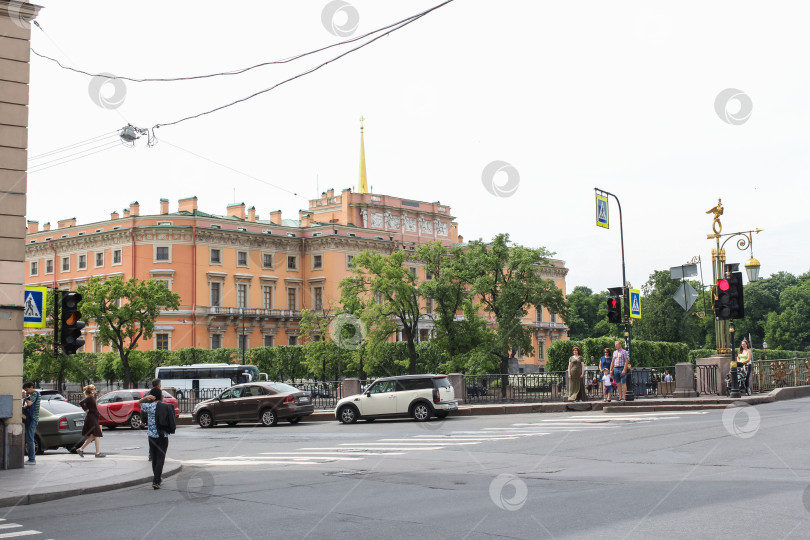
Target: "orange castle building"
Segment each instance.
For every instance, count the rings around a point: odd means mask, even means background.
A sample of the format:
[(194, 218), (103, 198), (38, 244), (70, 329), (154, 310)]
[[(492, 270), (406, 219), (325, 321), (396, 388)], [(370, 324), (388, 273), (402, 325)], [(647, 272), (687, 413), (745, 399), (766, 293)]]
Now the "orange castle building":
[[(29, 220), (26, 241), (26, 284), (73, 290), (93, 276), (164, 280), (168, 288), (180, 295), (180, 310), (163, 313), (157, 320), (152, 342), (141, 342), (140, 349), (233, 348), (298, 344), (300, 315), (303, 309), (334, 312), (340, 300), (339, 282), (349, 275), (352, 256), (369, 249), (387, 253), (438, 240), (447, 247), (464, 242), (449, 206), (368, 193), (361, 133), (361, 173), (359, 193), (346, 188), (337, 194), (331, 189), (309, 202), (309, 209), (299, 211), (298, 219), (282, 219), (281, 211), (270, 212), (269, 219), (260, 220), (254, 208), (241, 203), (228, 205), (223, 216), (200, 211), (196, 196), (179, 200), (176, 212), (169, 212), (169, 201), (161, 198), (159, 214), (141, 215), (139, 202), (134, 202), (120, 214), (113, 212), (108, 220), (79, 226), (74, 218), (59, 221), (56, 229)], [(534, 327), (534, 356), (521, 358), (519, 370), (533, 371), (545, 362), (545, 350), (553, 341), (567, 337), (567, 326), (545, 310), (531, 313), (524, 323)], [(562, 260), (540, 270), (564, 291), (567, 271)], [(87, 325), (84, 351), (108, 351), (98, 339), (94, 326)], [(429, 316), (421, 323), (419, 339), (430, 339), (434, 322)], [(413, 263), (422, 279), (425, 271)]]

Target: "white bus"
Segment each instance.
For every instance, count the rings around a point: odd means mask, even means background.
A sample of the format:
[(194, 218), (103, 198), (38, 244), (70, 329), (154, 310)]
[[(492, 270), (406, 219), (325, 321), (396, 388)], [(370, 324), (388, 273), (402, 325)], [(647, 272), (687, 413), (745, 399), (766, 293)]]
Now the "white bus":
[(195, 364), (183, 366), (161, 366), (155, 369), (155, 377), (161, 379), (163, 388), (175, 388), (177, 400), (189, 396), (192, 390), (196, 397), (201, 397), (201, 393), (211, 392), (215, 390), (222, 390), (234, 385), (261, 380), (268, 380), (267, 373), (259, 373), (259, 368), (254, 365), (244, 365), (221, 363), (212, 363), (208, 364)]

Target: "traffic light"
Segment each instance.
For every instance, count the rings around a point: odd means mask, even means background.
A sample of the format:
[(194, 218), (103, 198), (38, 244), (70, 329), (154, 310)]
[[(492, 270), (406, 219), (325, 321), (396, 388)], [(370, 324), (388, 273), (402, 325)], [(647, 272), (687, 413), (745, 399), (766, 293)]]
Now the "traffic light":
[(61, 300), (60, 329), (60, 342), (63, 353), (67, 355), (74, 354), (84, 345), (85, 341), (81, 337), (85, 323), (81, 321), (81, 314), (78, 307), (79, 303), (82, 299), (82, 295), (76, 292), (63, 292)]
[(608, 321), (611, 323), (622, 323), (621, 300), (618, 298), (608, 298), (607, 302), (608, 310)]
[(737, 319), (744, 317), (743, 286), (741, 272), (734, 272), (729, 274), (729, 278), (722, 278), (717, 281), (717, 296), (715, 302), (715, 313), (718, 319), (722, 320)]

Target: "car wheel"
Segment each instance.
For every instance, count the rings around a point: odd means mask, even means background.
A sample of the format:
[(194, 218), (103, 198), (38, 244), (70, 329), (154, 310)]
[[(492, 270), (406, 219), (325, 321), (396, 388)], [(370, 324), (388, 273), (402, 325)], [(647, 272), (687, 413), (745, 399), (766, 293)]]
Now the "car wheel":
[(289, 423), (294, 424), (300, 423), (301, 417), (292, 417), (288, 419)]
[(128, 423), (131, 429), (139, 429), (143, 427), (139, 413), (132, 413), (128, 419)]
[(263, 426), (268, 427), (274, 426), (277, 424), (278, 420), (276, 413), (270, 408), (263, 410), (260, 414), (259, 420)]
[(38, 455), (43, 455), (44, 453), (44, 449), (42, 445), (41, 441), (38, 435), (35, 435), (35, 454)]
[(359, 414), (356, 408), (350, 405), (348, 405), (341, 408), (338, 412), (338, 416), (341, 422), (345, 424), (352, 424), (357, 422)]
[(413, 406), (412, 411), (412, 415), (415, 420), (422, 422), (430, 420), (431, 415), (431, 411), (429, 406), (423, 402), (419, 402)]
[(447, 412), (449, 411), (438, 411), (437, 410), (436, 415), (438, 419), (443, 419), (447, 417), (449, 413)]
[(214, 423), (212, 414), (208, 411), (201, 411), (198, 416), (198, 423), (200, 427), (204, 428), (208, 428), (213, 427)]

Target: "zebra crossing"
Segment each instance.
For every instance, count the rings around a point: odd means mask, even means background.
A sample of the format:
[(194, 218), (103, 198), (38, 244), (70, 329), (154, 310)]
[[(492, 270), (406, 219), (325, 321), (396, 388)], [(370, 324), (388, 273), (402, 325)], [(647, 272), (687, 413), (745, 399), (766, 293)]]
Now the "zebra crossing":
[(25, 529), (23, 525), (16, 523), (10, 522), (3, 518), (0, 518), (0, 539), (29, 537), (43, 534), (42, 532), (31, 529)]
[(470, 448), (486, 443), (546, 436), (559, 432), (575, 432), (591, 430), (617, 429), (624, 425), (671, 420), (684, 416), (707, 414), (707, 410), (682, 412), (622, 413), (607, 414), (603, 413), (544, 419), (533, 422), (514, 423), (507, 427), (490, 427), (474, 430), (455, 430), (449, 433), (420, 434), (406, 437), (395, 437), (381, 438), (371, 442), (341, 443), (327, 447), (303, 447), (292, 451), (264, 452), (250, 456), (226, 456), (207, 459), (183, 460), (184, 465), (199, 466), (263, 467), (277, 465), (312, 465), (359, 462), (374, 457), (396, 456), (427, 451), (437, 451), (452, 448)]

